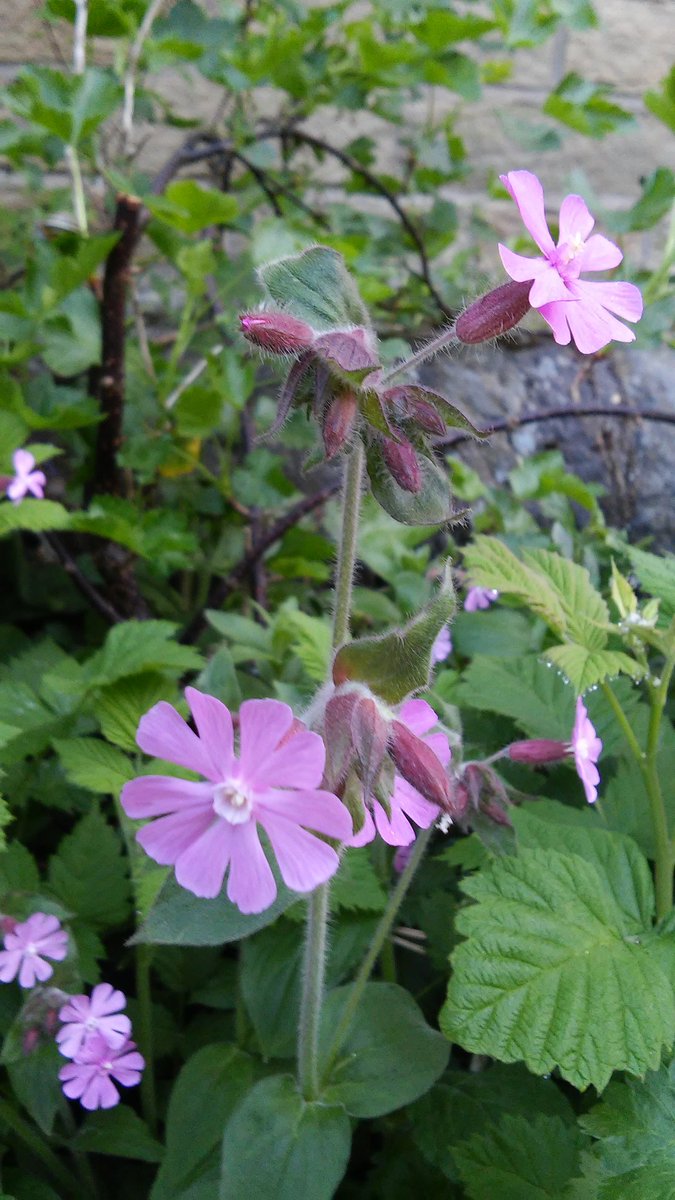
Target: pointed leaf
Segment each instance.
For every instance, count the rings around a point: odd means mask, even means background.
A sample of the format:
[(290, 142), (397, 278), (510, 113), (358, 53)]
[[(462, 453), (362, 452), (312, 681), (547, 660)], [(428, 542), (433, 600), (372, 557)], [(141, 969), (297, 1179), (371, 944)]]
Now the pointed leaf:
[(454, 510), (446, 472), (432, 459), (418, 452), (417, 459), (422, 484), (417, 492), (405, 491), (394, 479), (384, 458), (381, 446), (374, 442), (367, 448), (367, 469), (373, 495), (385, 511), (395, 520), (404, 525), (437, 525), (456, 521), (462, 518), (465, 513)]
[(261, 282), (271, 299), (285, 311), (306, 322), (318, 331), (328, 331), (353, 325), (369, 327), (370, 323), (367, 310), (360, 297), (355, 283), (348, 272), (341, 254), (325, 246), (314, 246), (298, 255), (283, 258), (260, 267), (258, 273)]
[(582, 1138), (577, 1128), (557, 1117), (544, 1115), (535, 1112), (527, 1116), (504, 1114), (498, 1124), (487, 1128), (455, 1146), (453, 1151), (466, 1192), (467, 1200), (550, 1200), (561, 1200), (567, 1182), (578, 1173)]
[(239, 940), (263, 928), (298, 900), (298, 893), (291, 892), (278, 882), (277, 898), (269, 908), (258, 914), (245, 915), (226, 897), (226, 882), (220, 895), (214, 899), (201, 899), (179, 886), (173, 875), (167, 879), (141, 927), (131, 940), (130, 944), (142, 943), (191, 946), (211, 946)]
[(578, 694), (606, 679), (624, 673), (635, 679), (641, 678), (646, 670), (634, 659), (622, 651), (612, 651), (605, 649), (591, 650), (581, 645), (569, 643), (548, 648), (544, 653), (546, 659), (558, 667), (572, 684)]

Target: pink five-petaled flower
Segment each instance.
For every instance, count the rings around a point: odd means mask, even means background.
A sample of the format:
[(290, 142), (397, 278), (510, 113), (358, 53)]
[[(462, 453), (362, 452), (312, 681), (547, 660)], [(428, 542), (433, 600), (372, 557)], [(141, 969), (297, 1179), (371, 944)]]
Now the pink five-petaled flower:
[(59, 1012), (59, 1017), (63, 1024), (56, 1037), (60, 1052), (67, 1058), (76, 1058), (86, 1041), (95, 1034), (101, 1035), (111, 1048), (117, 1049), (125, 1043), (131, 1034), (131, 1023), (129, 1018), (120, 1011), (126, 1007), (126, 996), (106, 982), (95, 986), (90, 997), (83, 995), (72, 996)]
[(132, 1041), (127, 1040), (114, 1049), (102, 1035), (95, 1034), (88, 1038), (73, 1061), (66, 1064), (59, 1072), (64, 1094), (70, 1099), (79, 1099), (83, 1107), (88, 1110), (113, 1108), (119, 1102), (120, 1094), (113, 1080), (125, 1088), (139, 1084), (145, 1061)]
[(469, 612), (473, 612), (486, 609), (499, 598), (499, 594), (498, 590), (476, 586), (472, 586), (468, 591), (464, 603), (464, 609)]
[(574, 756), (576, 771), (583, 784), (587, 801), (591, 804), (597, 800), (597, 786), (600, 781), (600, 776), (596, 764), (601, 753), (603, 744), (590, 720), (582, 698), (577, 697), (575, 719), (572, 735), (571, 748)]
[(442, 627), (433, 644), (431, 650), (431, 662), (432, 666), (446, 660), (452, 651), (452, 640), (450, 631), (447, 625)]
[(31, 988), (37, 981), (44, 982), (53, 974), (53, 968), (46, 960), (62, 961), (67, 955), (68, 935), (54, 915), (37, 912), (28, 917), (26, 921), (16, 924), (13, 930), (4, 935), (4, 950), (0, 952), (0, 982), (8, 983), (17, 977), (21, 988)]
[(522, 169), (500, 177), (517, 206), (524, 223), (542, 253), (542, 257), (530, 258), (517, 254), (500, 244), (499, 251), (505, 271), (515, 281), (533, 281), (529, 296), (530, 305), (539, 311), (551, 328), (556, 342), (565, 346), (572, 338), (581, 353), (595, 353), (613, 340), (631, 342), (636, 335), (616, 317), (635, 322), (641, 318), (643, 307), (640, 291), (635, 285), (625, 282), (584, 281), (579, 277), (583, 271), (599, 271), (615, 267), (623, 260), (620, 248), (601, 235), (590, 236), (595, 222), (583, 199), (577, 195), (569, 195), (563, 200), (559, 215), (559, 240), (555, 245), (546, 221), (543, 189), (538, 177)]
[(244, 701), (239, 712), (240, 748), (236, 757), (231, 713), (219, 700), (189, 687), (185, 693), (199, 734), (193, 732), (170, 704), (160, 701), (141, 720), (136, 740), (143, 751), (202, 774), (208, 782), (191, 782), (178, 778), (150, 775), (129, 782), (122, 791), (122, 806), (132, 818), (156, 818), (136, 833), (138, 842), (157, 863), (174, 865), (178, 883), (199, 897), (217, 897), (229, 864), (227, 896), (244, 913), (259, 913), (273, 904), (278, 888), (258, 835), (258, 824), (265, 830), (286, 885), (297, 892), (309, 892), (334, 874), (340, 862), (335, 850), (308, 830), (342, 841), (353, 833), (349, 811), (335, 795), (319, 788), (326, 760), (323, 740), (297, 723), (289, 706), (273, 699)]
[(6, 487), (6, 494), (13, 503), (18, 504), (29, 492), (35, 497), (40, 499), (44, 498), (44, 487), (46, 483), (46, 475), (40, 470), (35, 470), (35, 457), (27, 450), (19, 449), (14, 452), (12, 459), (15, 475)]
[[(374, 796), (369, 797), (372, 809), (366, 804), (364, 825), (349, 841), (349, 846), (363, 846), (373, 840), (377, 831), (385, 842), (393, 846), (407, 846), (414, 841), (416, 834), (411, 821), (421, 828), (427, 828), (441, 815), (439, 807), (425, 798), (421, 793), (397, 773), (394, 778), (394, 789), (389, 801), (391, 816), (387, 815), (386, 811)], [(398, 715), (398, 720), (426, 743), (444, 767), (450, 762), (451, 753), (447, 737), (443, 732), (428, 733), (438, 722), (437, 715), (428, 703), (419, 699), (412, 699), (403, 704)]]

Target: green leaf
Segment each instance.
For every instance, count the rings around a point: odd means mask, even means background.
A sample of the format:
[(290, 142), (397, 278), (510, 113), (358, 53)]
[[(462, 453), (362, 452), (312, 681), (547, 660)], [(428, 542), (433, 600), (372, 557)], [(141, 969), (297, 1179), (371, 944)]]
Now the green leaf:
[(264, 1057), (292, 1057), (295, 1049), (300, 1005), (301, 978), (300, 974), (303, 946), (302, 927), (290, 922), (279, 921), (246, 940), (242, 947), (240, 974), (241, 992)]
[(190, 946), (212, 946), (239, 940), (263, 928), (298, 900), (298, 895), (278, 882), (278, 894), (273, 904), (262, 913), (250, 915), (244, 914), (226, 897), (226, 883), (216, 899), (201, 899), (179, 886), (172, 875), (167, 880), (141, 927), (131, 940), (131, 944), (143, 943)]
[(513, 595), (523, 600), (532, 610), (542, 617), (555, 632), (562, 634), (566, 628), (565, 614), (561, 599), (551, 582), (538, 571), (530, 568), (519, 560), (508, 547), (496, 538), (479, 535), (465, 550), (465, 563), (473, 582), (477, 585), (494, 589), (507, 595)]
[(172, 182), (161, 197), (147, 197), (145, 203), (149, 210), (156, 216), (172, 227), (186, 234), (199, 232), (211, 225), (230, 224), (238, 213), (238, 203), (234, 197), (204, 186), (193, 180), (185, 179)]
[(395, 480), (382, 456), (380, 447), (376, 441), (372, 441), (366, 452), (367, 469), (373, 496), (381, 506), (393, 519), (402, 524), (412, 526), (425, 526), (448, 523), (461, 519), (465, 513), (454, 509), (446, 471), (437, 463), (425, 454), (417, 453), (417, 461), (421, 479), (421, 489), (415, 493), (403, 489)]
[(18, 530), (37, 532), (68, 528), (70, 519), (67, 510), (60, 504), (46, 499), (42, 500), (28, 498), (16, 504), (6, 503), (0, 504), (0, 537), (8, 533)]
[(611, 678), (621, 673), (628, 675), (634, 679), (640, 679), (646, 670), (637, 661), (621, 651), (601, 650), (590, 650), (583, 646), (572, 644), (566, 644), (547, 648), (544, 652), (546, 659), (558, 667), (572, 684), (578, 694), (608, 678)]
[(22, 843), (14, 841), (0, 854), (0, 896), (5, 896), (9, 893), (16, 892), (34, 893), (38, 891), (40, 882), (39, 873), (35, 861), (30, 853)]
[(309, 678), (318, 683), (324, 682), (328, 674), (332, 647), (330, 626), (326, 620), (310, 616), (287, 604), (281, 607), (276, 616), (274, 624), (273, 647), (278, 650), (278, 645), (286, 642), (301, 661)]
[(367, 684), (374, 692), (388, 703), (397, 704), (412, 692), (425, 688), (429, 683), (431, 671), (431, 649), (438, 634), (451, 618), (455, 607), (455, 598), (448, 564), (443, 579), (434, 597), (427, 606), (402, 629), (387, 634), (364, 637), (345, 644), (337, 652), (333, 666), (333, 679), (336, 684), (357, 680)]
[(611, 1082), (600, 1104), (578, 1118), (582, 1129), (598, 1140), (584, 1160), (584, 1178), (593, 1180), (598, 1190), (574, 1193), (579, 1196), (591, 1194), (599, 1200), (669, 1200), (675, 1195), (675, 1140), (673, 1136), (673, 1113), (675, 1109), (675, 1062), (656, 1072), (648, 1074), (643, 1081)]
[(236, 1047), (226, 1043), (214, 1043), (203, 1047), (190, 1057), (182, 1068), (171, 1091), (166, 1124), (166, 1154), (150, 1195), (150, 1200), (178, 1200), (184, 1196), (192, 1184), (199, 1180), (214, 1151), (219, 1147), (224, 1124), (251, 1087), (254, 1077), (254, 1061)]
[(661, 611), (669, 617), (675, 616), (675, 555), (658, 556), (632, 546), (626, 546), (626, 552), (645, 590), (661, 600)]
[(125, 750), (137, 751), (136, 734), (141, 717), (159, 701), (164, 700), (175, 704), (177, 697), (176, 687), (163, 676), (154, 672), (143, 672), (137, 675), (127, 676), (122, 680), (101, 689), (93, 704), (93, 712), (106, 739)]
[(50, 885), (56, 897), (79, 917), (93, 925), (107, 928), (122, 924), (128, 917), (130, 907), (129, 884), (119, 838), (95, 806), (80, 820), (71, 833), (61, 840), (57, 853), (50, 858), (48, 874)]
[(149, 671), (171, 671), (178, 674), (201, 667), (203, 661), (201, 655), (192, 647), (180, 645), (170, 640), (178, 630), (172, 622), (157, 620), (121, 622), (110, 630), (103, 646), (86, 664), (89, 687), (98, 687), (113, 683), (127, 676)]
[(272, 301), (285, 311), (306, 322), (318, 332), (352, 326), (369, 326), (370, 322), (367, 310), (340, 254), (326, 246), (315, 246), (297, 255), (290, 256), (261, 266), (258, 270), (259, 279)]
[(466, 1186), (467, 1200), (524, 1200), (560, 1200), (567, 1183), (578, 1171), (582, 1139), (578, 1130), (556, 1117), (535, 1113), (526, 1116), (505, 1114), (497, 1125), (471, 1136), (453, 1149), (461, 1177)]
[[(366, 1118), (384, 1115), (414, 1101), (431, 1087), (443, 1072), (447, 1064), (449, 1050), (441, 1035), (427, 1024), (419, 1008), (409, 992), (392, 983), (369, 983), (362, 994), (357, 1015), (324, 1085), (322, 1095), (326, 1101), (343, 1104), (352, 1116)], [(340, 1017), (352, 989), (349, 985), (330, 992), (323, 1003), (321, 1016), (320, 1057), (324, 1064)]]
[(16, 1098), (43, 1132), (51, 1136), (56, 1115), (63, 1101), (58, 1073), (63, 1061), (58, 1052), (55, 1042), (49, 1041), (41, 1043), (30, 1055), (23, 1054), (13, 1061), (7, 1062), (6, 1067), (12, 1089)]
[(325, 1101), (307, 1102), (299, 1094), (295, 1080), (288, 1076), (273, 1076), (256, 1084), (228, 1121), (223, 1138), (223, 1153), (219, 1200), (238, 1200), (249, 1194), (260, 1200), (331, 1200), (347, 1166), (351, 1145), (350, 1123), (343, 1107)]
[(644, 96), (645, 103), (649, 110), (669, 127), (675, 133), (675, 65), (661, 82), (661, 92), (647, 91)]
[(330, 896), (331, 911), (341, 910), (369, 912), (382, 912), (386, 903), (386, 894), (374, 868), (367, 848), (359, 849), (351, 848), (343, 855), (338, 873), (333, 877)]
[[(529, 737), (567, 741), (570, 737), (574, 719), (575, 698), (559, 673), (548, 668), (537, 655), (525, 655), (513, 660), (478, 654), (464, 671), (456, 696), (458, 705), (496, 713), (513, 718)], [(489, 612), (480, 616), (487, 617)]]
[(9, 89), (9, 102), (13, 111), (68, 143), (75, 145), (88, 136), (111, 114), (121, 94), (120, 86), (111, 74), (97, 68), (87, 68), (81, 75), (69, 76), (55, 69), (44, 67), (30, 67), (23, 70)]
[(565, 618), (565, 631), (571, 639), (593, 650), (601, 649), (607, 642), (606, 627), (609, 621), (609, 614), (604, 600), (591, 584), (588, 569), (543, 548), (524, 552), (524, 562), (549, 581), (558, 595)]
[(127, 1105), (121, 1105), (110, 1111), (101, 1111), (89, 1114), (78, 1130), (72, 1144), (74, 1150), (134, 1159), (152, 1163), (161, 1162), (163, 1155), (163, 1147), (156, 1139), (152, 1137), (145, 1122)]
[[(522, 848), (516, 856), (503, 856), (464, 882), (464, 890), (478, 902), (459, 914), (456, 927), (468, 938), (453, 953), (454, 972), (441, 1018), (442, 1031), (469, 1050), (509, 1062), (522, 1060), (530, 1070), (544, 1075), (557, 1066), (563, 1076), (581, 1091), (591, 1084), (602, 1090), (614, 1069), (640, 1073), (659, 1064), (662, 1047), (671, 1044), (675, 1033), (675, 1002), (670, 982), (658, 962), (659, 955), (642, 924), (625, 916), (627, 910), (644, 911), (644, 870), (640, 870), (631, 881), (621, 880), (621, 907), (615, 898), (619, 883), (586, 858), (568, 852)], [(639, 1021), (635, 1015), (647, 1009), (650, 1022)]]
[[(633, 756), (620, 763), (617, 771), (609, 781), (602, 798), (602, 814), (609, 828), (630, 835), (649, 858), (654, 859), (656, 850), (648, 796), (643, 775)], [(675, 735), (671, 726), (664, 721), (662, 730), (661, 745), (657, 754), (657, 769), (659, 777), (664, 782), (675, 778)], [(675, 791), (664, 785), (663, 792), (669, 828), (675, 827)]]
[(591, 83), (575, 73), (569, 73), (549, 96), (543, 106), (543, 112), (580, 133), (593, 138), (600, 138), (611, 132), (634, 123), (634, 118), (629, 112), (607, 98), (612, 90), (610, 86)]
[(127, 757), (115, 748), (96, 738), (76, 738), (72, 739), (57, 739), (54, 744), (63, 765), (67, 778), (76, 785), (95, 792), (116, 795), (135, 773)]

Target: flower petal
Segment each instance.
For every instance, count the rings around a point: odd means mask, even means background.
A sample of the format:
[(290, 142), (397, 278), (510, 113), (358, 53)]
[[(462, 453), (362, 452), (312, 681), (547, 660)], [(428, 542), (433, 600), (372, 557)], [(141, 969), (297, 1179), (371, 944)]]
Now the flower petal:
[(346, 806), (332, 793), (318, 789), (314, 790), (288, 791), (270, 789), (256, 798), (256, 819), (266, 828), (267, 813), (271, 813), (273, 817), (279, 817), (341, 841), (345, 841), (352, 836), (352, 819)]
[(293, 714), (291, 708), (283, 702), (271, 699), (245, 701), (241, 706), (239, 713), (240, 725), (240, 773), (251, 785), (260, 777), (264, 785), (266, 781), (266, 763), (293, 722)]
[(213, 810), (193, 809), (161, 817), (145, 826), (136, 833), (136, 840), (150, 857), (162, 865), (172, 865), (182, 853), (207, 830), (214, 819)]
[(274, 788), (294, 787), (315, 789), (320, 784), (324, 771), (326, 751), (323, 741), (319, 735), (310, 731), (302, 730), (285, 742), (281, 748), (273, 751), (255, 767), (252, 775), (249, 769), (246, 773), (246, 781), (257, 788), (269, 787)]
[(574, 286), (574, 291), (580, 298), (582, 302), (587, 302), (599, 307), (606, 309), (624, 319), (631, 321), (638, 321), (642, 315), (643, 309), (643, 301), (639, 288), (629, 282), (611, 282), (577, 281)]
[(13, 981), (16, 977), (21, 963), (22, 953), (20, 950), (9, 950), (0, 951), (0, 982), (7, 983)]
[(619, 247), (608, 239), (601, 235), (593, 235), (580, 250), (574, 261), (580, 271), (593, 271), (610, 269), (619, 265), (623, 258), (623, 254)]
[(404, 846), (409, 845), (415, 840), (416, 832), (392, 797), (391, 806), (391, 818), (388, 817), (379, 802), (375, 801), (373, 807), (374, 818), (378, 833), (387, 844), (394, 846)]
[(140, 720), (136, 742), (145, 753), (185, 767), (215, 782), (219, 781), (219, 776), (213, 769), (210, 756), (197, 736), (173, 707), (165, 701), (161, 701), (155, 705)]
[(208, 777), (223, 779), (227, 778), (232, 770), (234, 742), (232, 718), (227, 707), (216, 698), (201, 692), (189, 686), (184, 692), (193, 716), (204, 752), (209, 756), (214, 774)]
[(227, 890), (228, 898), (244, 913), (258, 913), (263, 911), (273, 903), (277, 894), (277, 887), (272, 871), (261, 846), (255, 822), (251, 821), (232, 828), (234, 833)]
[(12, 502), (16, 503), (22, 499), (26, 494), (27, 490), (27, 484), (23, 478), (17, 478), (10, 482), (6, 489), (6, 493), (8, 497)]
[(146, 818), (203, 807), (208, 809), (212, 807), (213, 786), (209, 783), (189, 781), (173, 777), (156, 775), (140, 776), (124, 785), (120, 799), (125, 812), (130, 818)]
[(90, 1012), (92, 1016), (102, 1016), (117, 1013), (126, 1006), (126, 996), (121, 990), (115, 989), (106, 981), (95, 986), (92, 991), (90, 1001)]
[(421, 828), (428, 828), (440, 816), (441, 810), (423, 796), (405, 780), (397, 776), (395, 780), (395, 785), (392, 806), (396, 805), (413, 820)]
[(531, 306), (538, 309), (543, 304), (560, 301), (569, 301), (572, 297), (566, 282), (555, 268), (551, 267), (548, 271), (541, 273), (533, 282), (529, 295), (529, 301)]
[(549, 260), (543, 257), (531, 258), (517, 253), (500, 243), (498, 247), (501, 260), (506, 272), (514, 281), (523, 282), (535, 278), (544, 271), (550, 268)]
[(32, 453), (24, 449), (17, 449), (12, 456), (12, 460), (14, 468), (17, 474), (25, 477), (35, 466), (35, 459)]
[(422, 738), (425, 742), (433, 751), (443, 766), (447, 766), (451, 760), (452, 754), (447, 736), (440, 731)]
[(525, 226), (542, 252), (547, 255), (554, 251), (555, 246), (546, 221), (543, 188), (538, 178), (531, 172), (524, 170), (518, 170), (499, 177), (517, 206)]
[[(594, 353), (614, 340), (628, 342), (635, 340), (635, 333), (620, 322), (607, 311), (599, 306), (580, 300), (567, 305), (566, 317), (574, 342), (581, 353)], [(585, 286), (599, 286), (589, 284)]]
[(233, 826), (221, 818), (216, 818), (202, 834), (182, 852), (175, 863), (175, 871), (177, 882), (198, 897), (214, 899), (220, 892), (225, 874), (230, 858), (233, 842)]
[(347, 845), (354, 848), (361, 847), (372, 842), (376, 835), (376, 828), (369, 808), (366, 806), (364, 823), (357, 833), (347, 840)]
[(399, 710), (398, 717), (412, 732), (421, 737), (440, 722), (435, 710), (425, 701), (420, 699), (413, 699), (404, 702)]
[(561, 205), (559, 216), (559, 246), (573, 240), (579, 236), (584, 242), (593, 229), (595, 222), (587, 207), (586, 203), (580, 195), (571, 194), (565, 197)]
[(272, 845), (284, 881), (289, 888), (301, 892), (308, 892), (323, 883), (335, 873), (339, 865), (339, 858), (335, 850), (296, 824), (277, 815), (265, 813), (264, 827)]

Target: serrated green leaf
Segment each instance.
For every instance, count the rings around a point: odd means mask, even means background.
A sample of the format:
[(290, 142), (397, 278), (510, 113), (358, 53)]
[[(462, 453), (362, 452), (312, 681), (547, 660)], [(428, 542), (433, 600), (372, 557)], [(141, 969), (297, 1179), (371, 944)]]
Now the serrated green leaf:
[(543, 106), (544, 113), (555, 118), (580, 133), (595, 138), (599, 138), (619, 128), (632, 124), (635, 120), (630, 113), (608, 99), (612, 89), (607, 85), (595, 84), (585, 80), (575, 73), (569, 73), (550, 94)]
[(667, 617), (675, 616), (675, 556), (669, 555), (659, 556), (632, 546), (626, 546), (626, 552), (645, 590), (662, 601), (661, 610)]
[(428, 1025), (412, 996), (400, 986), (386, 983), (369, 983), (363, 992), (356, 1017), (335, 1062), (326, 1076), (326, 1060), (340, 1016), (351, 991), (351, 986), (336, 989), (328, 994), (321, 1009), (320, 1059), (324, 1066), (323, 1096), (326, 1101), (343, 1104), (352, 1116), (368, 1118), (384, 1115), (414, 1101), (433, 1085), (445, 1069), (449, 1051), (439, 1033)]
[(327, 677), (331, 655), (331, 634), (329, 622), (319, 618), (310, 616), (285, 604), (278, 612), (274, 624), (273, 645), (276, 650), (278, 644), (286, 642), (301, 661), (309, 678), (318, 683), (323, 682)]
[(478, 654), (463, 672), (457, 695), (457, 704), (512, 717), (529, 737), (569, 741), (574, 720), (575, 697), (558, 672), (546, 667), (537, 655), (522, 656), (513, 660)]
[(453, 1151), (469, 1200), (528, 1200), (560, 1200), (567, 1183), (578, 1171), (582, 1139), (577, 1129), (556, 1117), (533, 1113), (527, 1116), (505, 1114), (496, 1126), (489, 1127), (456, 1146)]
[(132, 676), (127, 676), (121, 681), (102, 688), (93, 703), (93, 712), (106, 739), (125, 750), (137, 751), (136, 735), (140, 718), (161, 699), (175, 704), (178, 690), (163, 676), (152, 671)]
[(455, 607), (455, 599), (449, 567), (434, 597), (427, 606), (402, 629), (386, 634), (361, 638), (345, 644), (337, 652), (333, 666), (333, 678), (336, 684), (354, 680), (368, 684), (376, 694), (389, 703), (397, 704), (410, 694), (427, 686), (431, 672), (431, 649), (438, 634), (451, 618)]
[(565, 631), (570, 638), (592, 650), (600, 649), (606, 644), (609, 615), (605, 602), (593, 586), (587, 569), (557, 554), (544, 549), (537, 549), (524, 552), (523, 561), (548, 580), (556, 591), (565, 616)]
[(566, 623), (564, 608), (559, 595), (549, 580), (538, 571), (531, 569), (517, 558), (510, 549), (496, 538), (478, 535), (470, 546), (466, 547), (464, 555), (466, 565), (474, 584), (494, 589), (502, 593), (519, 597), (535, 612), (540, 615), (556, 633), (565, 633)]
[(258, 1200), (317, 1200), (331, 1200), (347, 1166), (351, 1142), (350, 1123), (344, 1108), (325, 1101), (308, 1102), (298, 1093), (296, 1081), (290, 1076), (273, 1076), (256, 1084), (230, 1119), (223, 1134), (223, 1153), (219, 1200), (238, 1200), (249, 1191)]
[(48, 871), (50, 885), (55, 895), (67, 908), (92, 925), (107, 928), (122, 924), (130, 913), (129, 884), (119, 838), (97, 808), (93, 808), (78, 823), (72, 832), (61, 840), (56, 854), (51, 857)]
[(76, 738), (72, 739), (57, 739), (54, 744), (68, 778), (71, 782), (90, 791), (116, 795), (121, 789), (134, 775), (134, 770), (127, 757), (115, 748), (96, 738)]
[[(609, 828), (630, 835), (648, 857), (654, 859), (656, 851), (649, 799), (646, 791), (644, 777), (635, 759), (631, 756), (620, 763), (618, 769), (609, 781), (602, 798), (602, 814)], [(659, 777), (664, 783), (675, 778), (675, 734), (671, 725), (664, 721), (661, 736), (661, 745), (657, 754), (657, 768)], [(675, 827), (675, 790), (664, 785), (663, 794), (669, 828)]]
[[(617, 904), (608, 878), (592, 863), (576, 854), (522, 848), (516, 856), (504, 856), (465, 881), (464, 890), (478, 902), (459, 914), (456, 926), (468, 938), (453, 954), (454, 971), (441, 1017), (442, 1031), (468, 1049), (509, 1062), (522, 1060), (531, 1071), (543, 1074), (558, 1066), (563, 1076), (581, 1090), (592, 1084), (601, 1091), (615, 1069), (639, 1074), (658, 1065), (663, 1045), (670, 1046), (675, 1034), (675, 1001), (671, 984), (646, 941), (649, 931), (629, 919)], [(632, 906), (641, 909), (640, 881), (636, 883)], [(648, 1009), (650, 1021), (644, 1023), (639, 1014)]]
[(349, 911), (382, 912), (386, 903), (386, 894), (372, 864), (367, 848), (346, 850), (342, 858), (339, 872), (333, 878), (330, 896), (331, 910), (336, 911), (345, 910)]
[(40, 882), (39, 873), (34, 858), (22, 843), (14, 841), (0, 854), (0, 895), (4, 896), (14, 892), (31, 894), (38, 891)]
[(336, 251), (324, 246), (315, 246), (297, 255), (290, 256), (261, 266), (258, 270), (259, 279), (273, 302), (287, 312), (308, 323), (318, 332), (352, 326), (369, 326), (370, 322), (367, 310), (360, 297), (356, 286), (345, 265), (343, 257)]
[(116, 682), (124, 677), (150, 671), (172, 671), (177, 674), (201, 667), (203, 663), (202, 656), (194, 648), (178, 644), (171, 640), (177, 631), (177, 626), (168, 621), (154, 620), (138, 621), (134, 620), (118, 624), (109, 631), (103, 646), (86, 664), (86, 675), (90, 687), (100, 687)]
[(560, 669), (573, 686), (578, 694), (603, 681), (623, 673), (634, 679), (640, 679), (646, 671), (639, 663), (624, 652), (604, 649), (598, 650), (590, 650), (580, 645), (570, 643), (547, 648), (544, 653), (546, 659)]
[(69, 512), (60, 504), (47, 499), (41, 500), (28, 498), (16, 504), (8, 503), (0, 503), (0, 537), (14, 531), (21, 530), (36, 532), (65, 529), (70, 523)]
[(230, 224), (238, 213), (238, 204), (235, 198), (213, 188), (208, 188), (194, 180), (184, 179), (175, 181), (169, 184), (162, 196), (146, 198), (145, 204), (152, 213), (172, 227), (184, 233), (198, 233), (211, 225)]

